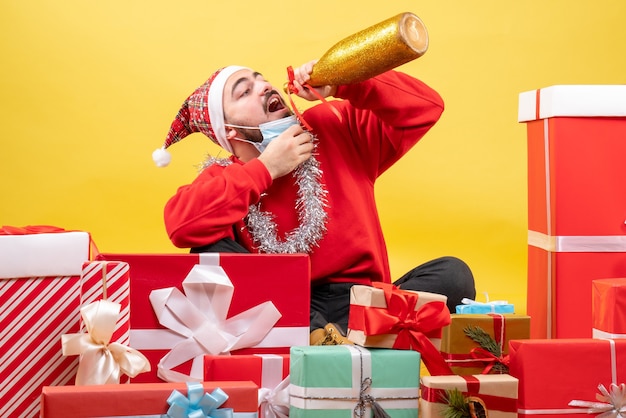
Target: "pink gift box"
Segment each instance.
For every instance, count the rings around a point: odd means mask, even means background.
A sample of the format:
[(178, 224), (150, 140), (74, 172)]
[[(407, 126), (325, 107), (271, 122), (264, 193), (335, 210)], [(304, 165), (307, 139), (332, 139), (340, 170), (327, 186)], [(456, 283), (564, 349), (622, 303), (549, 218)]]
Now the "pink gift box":
[(601, 279), (593, 280), (592, 285), (593, 336), (596, 338), (626, 338), (626, 278), (613, 278), (609, 279)]
[(622, 157), (626, 151), (626, 102), (626, 85), (561, 85), (520, 93), (518, 120), (527, 124), (528, 154), (528, 283), (527, 314), (533, 318), (531, 325), (531, 338), (591, 338), (591, 314), (590, 282), (595, 279), (626, 274), (626, 265), (623, 261), (626, 251), (626, 229), (624, 225), (626, 201), (623, 185), (626, 181), (626, 169)]
[[(308, 256), (303, 254), (292, 254), (288, 255), (212, 253), (207, 254), (100, 254), (97, 259), (125, 262), (129, 264), (131, 281), (130, 346), (138, 350), (150, 360), (152, 371), (138, 375), (132, 382), (162, 382), (157, 375), (157, 364), (172, 349), (172, 342), (159, 336), (168, 334), (166, 329), (160, 324), (149, 299), (152, 290), (174, 287), (182, 291), (182, 282), (197, 264), (220, 266), (234, 285), (233, 297), (228, 310), (229, 318), (270, 300), (282, 315), (264, 340), (256, 346), (234, 351), (230, 354), (288, 354), (292, 345), (309, 345), (310, 301), (310, 264)], [(191, 364), (184, 364), (176, 370), (187, 375), (191, 369)]]

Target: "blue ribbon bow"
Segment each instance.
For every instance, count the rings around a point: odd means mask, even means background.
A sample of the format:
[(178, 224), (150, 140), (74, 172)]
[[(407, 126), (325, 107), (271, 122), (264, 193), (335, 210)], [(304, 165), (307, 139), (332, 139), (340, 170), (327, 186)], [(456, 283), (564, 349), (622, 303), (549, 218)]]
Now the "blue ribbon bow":
[(193, 383), (187, 382), (188, 395), (186, 396), (176, 390), (171, 393), (167, 401), (170, 406), (167, 413), (167, 418), (233, 418), (233, 408), (218, 408), (228, 399), (228, 395), (221, 389), (217, 387), (211, 394), (205, 393), (202, 383)]

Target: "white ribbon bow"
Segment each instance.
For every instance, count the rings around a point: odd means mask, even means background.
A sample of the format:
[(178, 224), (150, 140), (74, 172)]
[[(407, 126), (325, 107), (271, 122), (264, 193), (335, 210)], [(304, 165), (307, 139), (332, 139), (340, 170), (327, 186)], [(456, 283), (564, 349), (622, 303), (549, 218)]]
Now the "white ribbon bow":
[(264, 388), (259, 388), (258, 395), (260, 410), (260, 418), (289, 418), (289, 391), (290, 379), (288, 375), (284, 380), (279, 383), (274, 389)]
[(99, 300), (81, 308), (81, 315), (87, 329), (87, 333), (66, 334), (62, 335), (62, 352), (64, 356), (75, 355), (80, 355), (79, 365), (75, 381), (75, 385), (94, 385), (119, 383), (122, 373), (134, 378), (140, 373), (150, 371), (150, 364), (146, 357), (138, 351), (119, 343), (110, 342), (120, 313), (121, 305), (117, 303), (104, 300)]
[[(280, 318), (281, 314), (271, 301), (265, 302), (237, 315), (227, 319), (228, 312), (235, 288), (223, 269), (219, 265), (194, 265), (182, 284), (185, 294), (175, 287), (153, 290), (149, 297), (160, 324), (184, 337), (158, 363), (158, 376), (168, 382), (193, 381), (202, 381), (202, 358), (204, 354), (226, 354), (233, 350), (253, 346), (261, 342)], [(189, 376), (171, 369), (193, 359), (194, 362)]]
[(600, 394), (596, 394), (596, 398), (599, 402), (577, 400), (573, 400), (567, 405), (572, 406), (589, 408), (587, 413), (592, 414), (599, 414), (596, 418), (611, 418), (626, 417), (626, 384), (623, 383), (619, 385), (613, 383), (610, 386), (610, 393), (601, 383), (598, 387)]
[(503, 300), (489, 301), (489, 297), (487, 292), (484, 292), (486, 302), (480, 302), (467, 298), (463, 298), (461, 301), (462, 304), (469, 305), (507, 305), (508, 301)]

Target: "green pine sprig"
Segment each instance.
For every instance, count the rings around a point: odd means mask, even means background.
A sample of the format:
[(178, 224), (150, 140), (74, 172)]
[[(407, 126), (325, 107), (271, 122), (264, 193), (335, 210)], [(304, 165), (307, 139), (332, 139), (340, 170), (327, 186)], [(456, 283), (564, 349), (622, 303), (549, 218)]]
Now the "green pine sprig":
[(463, 393), (456, 388), (452, 389), (447, 389), (445, 392), (445, 398), (444, 400), (446, 405), (443, 414), (444, 418), (470, 418), (471, 416), (469, 406)]
[[(470, 338), (478, 344), (479, 346), (497, 357), (502, 357), (502, 351), (498, 343), (486, 332), (481, 327), (469, 325), (462, 331)], [(493, 370), (497, 373), (508, 373), (509, 371), (507, 366), (499, 362), (494, 365)]]

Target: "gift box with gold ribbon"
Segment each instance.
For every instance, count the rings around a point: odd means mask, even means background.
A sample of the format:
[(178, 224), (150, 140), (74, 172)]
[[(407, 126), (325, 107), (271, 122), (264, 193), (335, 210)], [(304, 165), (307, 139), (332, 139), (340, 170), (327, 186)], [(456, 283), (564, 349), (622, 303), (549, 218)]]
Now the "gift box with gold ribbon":
[[(421, 383), (420, 416), (424, 418), (443, 418), (449, 416), (483, 417), (496, 418), (517, 418), (518, 379), (506, 374), (493, 375), (438, 376), (422, 376)], [(459, 411), (464, 413), (457, 415), (449, 415), (453, 411)]]
[(253, 382), (245, 381), (220, 382), (222, 381), (198, 383), (133, 383), (125, 385), (108, 384), (95, 386), (86, 386), (44, 387), (41, 396), (41, 418), (76, 418), (109, 417), (177, 418), (198, 417), (241, 418), (257, 418), (256, 405), (257, 387)]
[(510, 342), (510, 374), (519, 380), (518, 417), (549, 418), (579, 417), (591, 414), (600, 417), (622, 417), (626, 412), (626, 340), (620, 339), (542, 339), (514, 340)]
[(439, 352), (441, 342), (442, 328), (450, 323), (450, 314), (446, 304), (447, 298), (442, 295), (425, 292), (402, 290), (391, 284), (376, 283), (372, 286), (355, 285), (351, 288), (348, 330), (347, 338), (359, 345), (366, 347), (391, 348), (418, 351), (429, 373), (435, 375), (452, 373)]
[(594, 338), (617, 338), (626, 339), (626, 278), (609, 278), (605, 279), (597, 279), (592, 281), (592, 314), (593, 328), (592, 333)]
[(452, 314), (450, 324), (444, 327), (442, 331), (441, 354), (454, 373), (460, 375), (467, 375), (489, 373), (508, 373), (509, 353), (509, 341), (515, 339), (529, 339), (530, 327), (530, 317), (525, 315), (507, 314)]
[(319, 418), (326, 417), (343, 418), (364, 417), (385, 417), (384, 413), (393, 418), (416, 418), (418, 410), (420, 354), (414, 350), (368, 349), (353, 345), (337, 345), (333, 346), (316, 346), (292, 347), (290, 357), (290, 407), (289, 418)]

